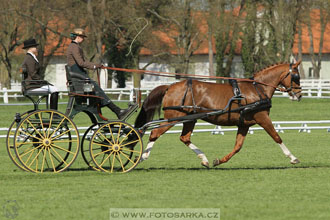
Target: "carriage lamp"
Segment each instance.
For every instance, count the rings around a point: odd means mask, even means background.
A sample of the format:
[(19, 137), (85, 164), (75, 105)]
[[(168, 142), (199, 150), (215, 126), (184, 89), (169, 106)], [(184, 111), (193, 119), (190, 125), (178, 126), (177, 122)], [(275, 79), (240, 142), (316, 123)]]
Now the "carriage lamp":
[(93, 91), (94, 87), (93, 84), (90, 83), (90, 80), (85, 80), (84, 87), (83, 85), (83, 90), (85, 93), (89, 93)]
[(20, 113), (16, 113), (15, 116), (15, 122), (18, 123), (21, 121), (21, 117)]

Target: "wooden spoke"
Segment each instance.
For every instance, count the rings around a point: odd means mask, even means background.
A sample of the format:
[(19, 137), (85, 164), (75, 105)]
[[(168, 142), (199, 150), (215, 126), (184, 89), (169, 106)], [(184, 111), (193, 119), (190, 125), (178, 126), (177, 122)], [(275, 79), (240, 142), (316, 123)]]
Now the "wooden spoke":
[[(52, 158), (51, 153), (49, 148), (47, 148), (47, 151), (49, 155), (51, 161), (52, 167), (54, 172), (56, 172), (56, 170), (53, 159)], [(56, 159), (57, 159), (57, 158), (56, 157)]]
[[(115, 140), (114, 136), (112, 132), (112, 130), (110, 126), (110, 124), (108, 124), (107, 127), (108, 127), (111, 134), (112, 140)], [(114, 144), (114, 143), (113, 142), (113, 144)]]
[(53, 149), (55, 148), (49, 148), (54, 151), (61, 160), (61, 161), (67, 165), (68, 167), (69, 164), (60, 156), (62, 155), (58, 155), (60, 154), (55, 150)]
[(119, 141), (120, 135), (122, 124), (120, 124), (119, 129), (117, 135), (117, 139), (116, 143), (120, 142)]
[(97, 133), (101, 134), (102, 138), (103, 136), (105, 140), (112, 145), (114, 144), (109, 140), (108, 139), (108, 138), (104, 136), (101, 132), (99, 132)]
[[(44, 168), (45, 158), (46, 160), (46, 153), (43, 152), (43, 156), (42, 163), (41, 172), (43, 172)], [(44, 150), (43, 149), (43, 151), (44, 151)], [(37, 169), (36, 168), (36, 170), (37, 170)]]
[(29, 119), (26, 119), (26, 120), (33, 128), (40, 136), (41, 137), (45, 137), (42, 135), (41, 134), (35, 127), (32, 123), (32, 121), (31, 123)]
[(38, 114), (41, 126), (42, 126), (42, 130), (44, 135), (42, 136), (46, 138), (46, 135), (43, 123), (41, 115), (41, 112), (38, 112)]
[(94, 155), (94, 157), (96, 157), (100, 155), (111, 151), (113, 149), (107, 149), (109, 150), (102, 151)]
[(127, 139), (129, 135), (130, 134), (134, 131), (133, 130), (132, 128), (128, 134), (126, 134), (126, 136), (121, 140), (122, 141), (118, 144), (121, 145), (123, 141)]
[(129, 142), (130, 143), (126, 143), (120, 146), (126, 146), (140, 141), (139, 140), (138, 138), (137, 140)]
[(79, 140), (56, 140), (52, 141), (52, 143), (69, 143), (76, 142)]
[(135, 162), (131, 160), (128, 156), (125, 155), (127, 154), (123, 154), (131, 163), (135, 164)]
[(141, 153), (139, 151), (131, 150), (126, 148), (122, 148), (123, 151), (126, 151), (134, 153)]
[[(113, 153), (112, 151), (107, 157), (105, 160), (104, 159), (100, 165), (101, 168), (105, 162)], [(94, 156), (94, 158), (95, 158), (95, 157)]]
[(53, 144), (51, 146), (58, 149), (66, 152), (74, 155), (76, 153), (71, 151), (70, 151), (63, 148), (57, 145)]
[[(100, 146), (109, 147), (109, 145), (101, 144), (102, 143), (93, 142), (94, 144)], [(111, 144), (111, 146), (112, 146), (112, 145)]]
[(125, 168), (124, 167), (119, 153), (118, 155), (118, 159), (119, 157), (120, 164), (122, 168), (123, 172), (125, 172)]
[(71, 131), (71, 129), (68, 129), (68, 130), (56, 136), (56, 137), (50, 138), (51, 141), (52, 139), (52, 141), (57, 138), (62, 136), (67, 133)]
[(54, 112), (51, 112), (50, 121), (48, 128), (47, 134), (47, 138), (49, 138), (51, 126), (52, 126), (53, 116)]
[(111, 174), (113, 171), (115, 158), (115, 154), (114, 154), (111, 167), (111, 172), (110, 170)]
[(58, 124), (56, 128), (49, 136), (50, 138), (54, 133), (58, 132), (56, 131), (58, 130), (65, 119), (64, 117), (59, 124)]
[(33, 163), (38, 157), (41, 152), (44, 148), (43, 146), (41, 149), (34, 158), (29, 165), (30, 168)]
[(38, 147), (32, 148), (32, 149), (28, 151), (23, 153), (23, 154), (20, 155), (20, 157), (22, 157), (29, 153), (30, 152), (38, 149), (44, 145), (41, 144), (37, 146)]
[(42, 139), (36, 136), (31, 136), (33, 135), (25, 132), (26, 131), (20, 130), (19, 131), (19, 132), (24, 134), (30, 138), (32, 137), (33, 138), (37, 139), (41, 141), (44, 141)]

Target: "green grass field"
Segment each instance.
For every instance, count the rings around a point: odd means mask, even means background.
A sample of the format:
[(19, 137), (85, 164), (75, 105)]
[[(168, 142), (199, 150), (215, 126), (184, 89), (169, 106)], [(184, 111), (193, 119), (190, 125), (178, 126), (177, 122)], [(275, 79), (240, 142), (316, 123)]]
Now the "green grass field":
[[(157, 141), (148, 160), (140, 164), (131, 172), (124, 174), (109, 174), (88, 170), (80, 155), (70, 171), (57, 174), (50, 173), (36, 174), (21, 171), (10, 161), (5, 148), (5, 139), (0, 139), (0, 219), (9, 219), (6, 215), (10, 201), (16, 201), (18, 207), (16, 219), (89, 219), (97, 220), (110, 219), (109, 208), (221, 208), (221, 220), (256, 219), (330, 219), (330, 134), (325, 130), (314, 130), (310, 133), (299, 133), (295, 131), (285, 131), (281, 136), (284, 142), (294, 155), (300, 159), (301, 163), (297, 165), (291, 165), (278, 146), (263, 130), (248, 135), (241, 151), (226, 164), (208, 170), (200, 166), (200, 161), (195, 154), (181, 143), (177, 134), (166, 134)], [(281, 98), (274, 98), (270, 117), (275, 121), (296, 120), (330, 120), (330, 100), (314, 99), (303, 99), (300, 103)], [(235, 133), (229, 131), (223, 135), (212, 135), (208, 133), (195, 133), (192, 138), (193, 143), (204, 151), (209, 160), (224, 156), (232, 150), (235, 140)], [(8, 127), (13, 119), (15, 112), (23, 112), (31, 107), (0, 106), (0, 127)], [(90, 124), (86, 116), (82, 115), (74, 119), (78, 126), (86, 126)], [(66, 109), (63, 104), (60, 110)], [(147, 144), (147, 136), (143, 143)]]

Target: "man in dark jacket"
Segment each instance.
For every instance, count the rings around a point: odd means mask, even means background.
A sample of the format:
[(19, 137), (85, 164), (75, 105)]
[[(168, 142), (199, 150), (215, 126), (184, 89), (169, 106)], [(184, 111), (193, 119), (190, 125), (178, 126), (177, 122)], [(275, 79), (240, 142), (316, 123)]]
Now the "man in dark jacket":
[[(85, 35), (84, 30), (80, 28), (76, 28), (70, 36), (72, 40), (68, 47), (67, 52), (67, 61), (70, 71), (78, 73), (82, 75), (86, 78), (89, 78), (87, 73), (85, 69), (91, 69), (93, 70), (101, 67), (103, 65), (90, 62), (85, 59), (83, 51), (80, 45), (84, 40), (87, 36)], [(94, 88), (100, 97), (102, 97), (101, 102), (101, 107), (107, 106), (111, 110), (116, 114), (119, 119), (124, 119), (130, 112), (134, 110), (136, 106), (132, 106), (127, 109), (121, 109), (113, 103), (96, 82), (90, 79), (90, 80), (94, 86)]]
[(50, 99), (50, 108), (56, 110), (57, 110), (58, 104), (58, 92), (57, 88), (41, 78), (40, 73), (40, 69), (39, 62), (37, 58), (38, 53), (37, 46), (40, 45), (36, 43), (35, 39), (30, 39), (23, 42), (24, 44), (23, 49), (25, 49), (27, 53), (23, 62), (22, 67), (24, 74), (25, 89), (27, 90), (38, 91), (47, 91), (51, 94)]

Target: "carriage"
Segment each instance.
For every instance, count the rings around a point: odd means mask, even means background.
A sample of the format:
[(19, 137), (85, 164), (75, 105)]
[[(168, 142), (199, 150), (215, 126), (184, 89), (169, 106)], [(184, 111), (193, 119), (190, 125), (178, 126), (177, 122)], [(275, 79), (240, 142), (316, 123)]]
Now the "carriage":
[[(233, 151), (221, 159), (215, 159), (212, 164), (216, 166), (227, 161), (240, 150), (250, 126), (258, 124), (278, 143), (285, 156), (289, 157), (292, 164), (300, 163), (298, 159), (289, 151), (274, 128), (269, 117), (269, 111), (271, 107), (271, 99), (275, 90), (279, 89), (284, 92), (288, 92), (293, 99), (301, 100), (301, 91), (298, 67), (300, 62), (293, 64), (276, 64), (256, 73), (253, 79), (233, 79), (230, 85), (224, 84), (208, 83), (190, 79), (173, 84), (160, 86), (154, 89), (145, 100), (133, 126), (123, 120), (109, 120), (103, 116), (99, 105), (101, 97), (94, 91), (92, 83), (80, 75), (69, 71), (66, 66), (67, 83), (69, 91), (69, 99), (65, 113), (49, 109), (41, 110), (37, 108), (42, 99), (48, 97), (48, 92), (36, 93), (24, 89), (24, 80), (22, 84), (23, 94), (33, 102), (34, 109), (22, 114), (16, 113), (15, 119), (9, 128), (6, 141), (8, 154), (14, 163), (23, 170), (38, 173), (46, 171), (61, 172), (69, 168), (76, 159), (80, 149), (83, 159), (89, 168), (111, 173), (120, 172), (124, 173), (132, 170), (142, 161), (148, 158), (155, 141), (176, 123), (183, 123), (183, 129), (179, 139), (188, 147), (202, 160), (201, 164), (209, 168), (209, 163), (204, 153), (191, 142), (190, 138), (197, 120), (201, 119), (217, 125), (237, 126), (238, 130)], [(80, 140), (79, 132), (72, 119), (80, 112), (87, 113), (93, 124), (87, 129)], [(152, 129), (147, 147), (143, 149), (142, 137), (147, 129)], [(164, 119), (153, 120), (154, 113), (163, 105)], [(137, 102), (142, 98), (137, 90), (136, 95)]]
[[(85, 162), (91, 169), (100, 170), (107, 172), (127, 172), (133, 169), (137, 165), (142, 153), (143, 145), (140, 134), (133, 126), (124, 121), (109, 120), (103, 116), (99, 104), (101, 97), (96, 94), (90, 81), (73, 72), (66, 67), (66, 71), (69, 99), (65, 113), (54, 110), (48, 108), (48, 91), (36, 92), (26, 89), (26, 80), (22, 80), (22, 89), (23, 95), (32, 101), (34, 108), (24, 113), (16, 113), (15, 118), (8, 130), (6, 143), (8, 153), (15, 165), (26, 171), (40, 173), (46, 171), (56, 172), (61, 172), (69, 168), (75, 161), (80, 151)], [(86, 113), (93, 124), (86, 130), (81, 139), (77, 128), (73, 120), (76, 115), (81, 112)], [(45, 99), (46, 103), (46, 109), (39, 109), (39, 103)]]

